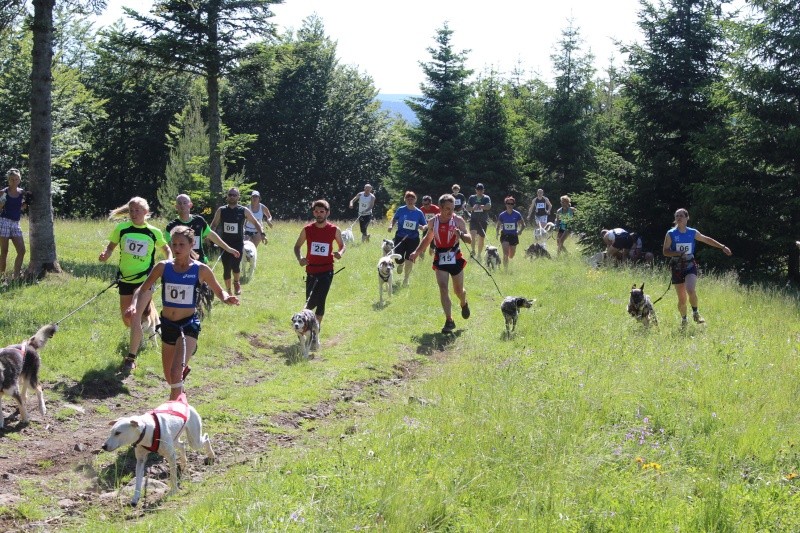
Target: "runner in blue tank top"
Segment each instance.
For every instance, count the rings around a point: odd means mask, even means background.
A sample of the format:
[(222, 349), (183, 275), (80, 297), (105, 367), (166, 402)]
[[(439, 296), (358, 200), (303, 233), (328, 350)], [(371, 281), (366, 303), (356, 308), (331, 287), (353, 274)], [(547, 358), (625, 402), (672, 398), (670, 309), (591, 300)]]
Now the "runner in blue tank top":
[[(427, 222), (425, 214), (415, 206), (417, 195), (412, 191), (406, 191), (404, 198), (406, 205), (397, 209), (394, 214), (388, 230), (391, 233), (396, 223), (398, 228), (394, 238), (395, 252), (403, 257), (398, 261), (397, 274), (403, 273), (405, 261), (417, 247), (420, 241), (419, 231), (427, 230)], [(413, 262), (408, 262), (405, 271), (403, 286), (407, 286), (413, 266)]]
[(697, 273), (697, 264), (694, 258), (696, 243), (698, 241), (720, 249), (727, 255), (731, 256), (732, 252), (728, 247), (688, 226), (689, 215), (686, 209), (680, 208), (675, 213), (675, 226), (667, 232), (663, 246), (663, 255), (670, 258), (672, 277), (672, 283), (675, 287), (678, 300), (678, 308), (682, 318), (681, 326), (686, 327), (688, 323), (687, 316), (687, 296), (693, 312), (693, 320), (697, 323), (701, 324), (705, 322), (698, 309), (698, 298), (696, 293)]
[(503, 252), (503, 260), (504, 270), (507, 271), (509, 260), (515, 256), (516, 247), (519, 243), (519, 236), (525, 227), (524, 219), (520, 212), (514, 209), (515, 205), (515, 197), (509, 196), (504, 199), (505, 211), (498, 216), (496, 227), (496, 232), (500, 240)]
[(197, 255), (193, 248), (195, 239), (194, 230), (185, 226), (176, 226), (171, 231), (170, 247), (175, 258), (157, 263), (145, 281), (134, 292), (131, 303), (125, 313), (130, 316), (134, 315), (139, 294), (148, 294), (157, 280), (162, 279), (161, 344), (163, 373), (170, 386), (170, 400), (175, 400), (184, 390), (184, 380), (190, 369), (187, 363), (197, 349), (197, 341), (201, 328), (196, 309), (197, 291), (201, 283), (206, 283), (219, 299), (228, 305), (239, 305), (239, 299), (222, 289), (209, 267), (197, 260)]

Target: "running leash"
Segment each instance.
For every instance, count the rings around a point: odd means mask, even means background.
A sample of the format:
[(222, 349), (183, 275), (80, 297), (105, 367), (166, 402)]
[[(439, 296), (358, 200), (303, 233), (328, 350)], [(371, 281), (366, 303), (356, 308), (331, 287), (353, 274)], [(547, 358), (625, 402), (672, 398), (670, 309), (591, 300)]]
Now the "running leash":
[(471, 250), (470, 257), (483, 269), (493, 282), (497, 290), (501, 297), (504, 297), (491, 273), (488, 270), (480, 261)]
[[(318, 282), (318, 278), (315, 276), (314, 282), (310, 291), (309, 290), (309, 295), (304, 305), (304, 309), (307, 306), (313, 294), (313, 292), (316, 287)], [(344, 269), (346, 267), (341, 267), (341, 268), (335, 271), (332, 276), (333, 277)]]
[(670, 283), (669, 283), (667, 288), (665, 291), (659, 298), (652, 302), (653, 306), (654, 305), (660, 301), (667, 293), (670, 289), (672, 284), (672, 279), (670, 279)]
[(118, 285), (120, 279), (115, 279), (109, 286), (104, 289), (81, 305), (59, 320), (53, 324), (58, 325), (65, 320), (77, 312), (96, 299), (108, 290)]

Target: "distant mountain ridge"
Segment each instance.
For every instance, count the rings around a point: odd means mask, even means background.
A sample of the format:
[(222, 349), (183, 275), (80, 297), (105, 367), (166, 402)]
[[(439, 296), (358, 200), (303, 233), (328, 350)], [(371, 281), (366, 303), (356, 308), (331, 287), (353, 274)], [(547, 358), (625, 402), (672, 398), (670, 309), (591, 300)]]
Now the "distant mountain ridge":
[(416, 116), (411, 109), (405, 102), (406, 99), (419, 96), (420, 95), (406, 94), (378, 94), (377, 99), (380, 103), (382, 109), (388, 111), (391, 117), (394, 118), (399, 114), (405, 121), (415, 125), (418, 123)]

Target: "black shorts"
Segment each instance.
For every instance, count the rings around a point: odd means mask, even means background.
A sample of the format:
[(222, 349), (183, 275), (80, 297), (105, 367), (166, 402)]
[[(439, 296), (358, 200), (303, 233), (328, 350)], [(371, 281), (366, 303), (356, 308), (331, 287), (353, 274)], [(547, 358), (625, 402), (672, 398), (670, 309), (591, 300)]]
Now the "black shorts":
[(160, 330), (162, 343), (170, 345), (175, 345), (177, 341), (181, 336), (181, 328), (185, 336), (197, 339), (201, 330), (201, 326), (198, 315), (196, 314), (176, 322), (171, 321), (161, 316)]
[(467, 263), (463, 257), (457, 257), (454, 264), (438, 265), (439, 255), (437, 252), (434, 256), (433, 269), (449, 273), (451, 276), (455, 276), (461, 273)]
[(510, 246), (517, 246), (519, 243), (519, 239), (518, 235), (502, 233), (501, 235), (500, 242), (508, 242)]
[(243, 249), (243, 243), (238, 246), (228, 245), (240, 252), (240, 256), (238, 258), (231, 254), (225, 251), (222, 252), (221, 260), (223, 267), (223, 279), (231, 279), (231, 272), (238, 274), (240, 271), (240, 267), (242, 259)]
[(677, 285), (685, 283), (685, 280), (688, 275), (698, 275), (698, 270), (696, 261), (692, 259), (688, 261), (670, 261), (671, 273), (671, 278), (672, 284)]
[(132, 295), (137, 288), (142, 285), (144, 281), (137, 283), (128, 283), (120, 281), (118, 285), (119, 296), (128, 296)]
[(399, 254), (403, 257), (398, 262), (398, 264), (403, 263), (405, 259), (408, 259), (411, 253), (414, 252), (419, 245), (420, 241), (420, 237), (406, 237), (404, 241), (403, 238), (396, 235), (393, 241), (395, 245), (395, 253)]
[(483, 212), (479, 213), (473, 213), (470, 219), (469, 224), (469, 228), (470, 232), (475, 231), (480, 237), (485, 237), (488, 226), (488, 214)]

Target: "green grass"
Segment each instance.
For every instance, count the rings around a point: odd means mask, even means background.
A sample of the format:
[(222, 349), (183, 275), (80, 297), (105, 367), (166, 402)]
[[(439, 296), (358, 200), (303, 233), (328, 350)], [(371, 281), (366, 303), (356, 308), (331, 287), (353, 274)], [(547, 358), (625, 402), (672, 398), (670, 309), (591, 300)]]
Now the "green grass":
[[(226, 443), (235, 456), (230, 467), (196, 481), (184, 480), (179, 494), (140, 518), (91, 507), (67, 525), (81, 531), (275, 531), (417, 530), (512, 531), (767, 531), (800, 529), (798, 485), (798, 357), (800, 330), (797, 301), (777, 291), (740, 287), (731, 276), (700, 278), (700, 308), (709, 324), (680, 331), (673, 290), (656, 306), (661, 326), (646, 331), (624, 313), (631, 284), (644, 282), (654, 299), (667, 289), (666, 270), (590, 270), (574, 249), (567, 258), (529, 263), (521, 255), (513, 261), (511, 274), (494, 274), (503, 294), (537, 298), (534, 308), (523, 310), (515, 337), (505, 341), (499, 296), (484, 272), (475, 264), (467, 266), (466, 283), (473, 315), (467, 322), (456, 317), (457, 335), (448, 339), (438, 333), (443, 321), (429, 259), (417, 264), (410, 289), (399, 289), (385, 309), (376, 306), (378, 243), (351, 247), (333, 284), (323, 331), (323, 349), (311, 362), (298, 361), (288, 318), (304, 303), (303, 274), (290, 251), (301, 225), (287, 222), (272, 231), (253, 283), (245, 285), (241, 307), (216, 307), (203, 328), (188, 391), (214, 441)], [(13, 288), (0, 317), (6, 342), (12, 342), (64, 314), (104, 288), (114, 268), (95, 262), (111, 224), (90, 222), (58, 222), (59, 258), (72, 273), (50, 277), (35, 287)], [(126, 344), (115, 295), (110, 291), (67, 322), (46, 351), (44, 382), (96, 384), (120, 359)], [(147, 348), (132, 382), (116, 392), (122, 407), (108, 417), (128, 414), (127, 405), (156, 405), (163, 397), (137, 398), (136, 391), (162, 385), (158, 350)], [(252, 425), (266, 436), (285, 436), (289, 445), (270, 444), (264, 452), (233, 451)], [(322, 415), (282, 424), (280, 418), (317, 409), (329, 405)], [(95, 469), (113, 468), (119, 454), (100, 454)], [(34, 519), (41, 513), (27, 501), (16, 513)], [(412, 370), (412, 379), (399, 379), (403, 368)], [(132, 472), (118, 472), (119, 482), (126, 482)]]

